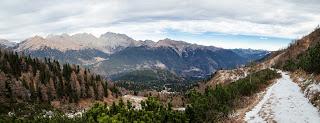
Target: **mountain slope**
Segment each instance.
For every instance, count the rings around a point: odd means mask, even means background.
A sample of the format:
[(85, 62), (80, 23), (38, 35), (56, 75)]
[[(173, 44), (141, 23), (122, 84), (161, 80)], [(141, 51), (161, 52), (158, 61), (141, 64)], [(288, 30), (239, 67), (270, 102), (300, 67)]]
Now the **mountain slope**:
[[(214, 52), (210, 50), (190, 49), (186, 48), (186, 50), (180, 55), (173, 49), (169, 47), (150, 48), (142, 46), (140, 47), (130, 47), (111, 55), (108, 58), (108, 60), (103, 61), (97, 65), (98, 66), (93, 67), (95, 71), (102, 72), (105, 70), (109, 70), (109, 74), (111, 75), (123, 72), (127, 72), (131, 70), (135, 70), (143, 68), (145, 69), (148, 68), (152, 69), (153, 68), (167, 69), (184, 77), (191, 76), (197, 77), (196, 76), (202, 77), (207, 75), (219, 68), (230, 68), (238, 65), (245, 64), (245, 60), (242, 60), (242, 57), (240, 57), (231, 51), (220, 49)], [(233, 59), (238, 59), (237, 61)]]
[[(281, 50), (274, 54), (282, 58), (280, 59), (276, 59), (275, 63), (276, 63), (277, 66), (281, 66), (285, 64), (286, 61), (290, 60), (294, 60), (298, 58), (299, 56), (299, 55), (303, 54), (310, 48), (314, 47), (318, 44), (320, 43), (320, 29), (318, 28), (314, 30), (314, 31), (300, 39), (293, 41), (288, 47), (288, 48)], [(272, 59), (271, 57), (270, 59)]]
[(177, 92), (185, 92), (194, 82), (190, 80), (186, 80), (169, 71), (161, 69), (145, 69), (141, 70), (137, 70), (129, 72), (118, 74), (112, 77), (111, 79), (114, 80), (115, 85), (137, 92), (145, 90), (150, 91), (161, 91), (163, 90)]
[(269, 54), (271, 53), (268, 51), (262, 50), (246, 49), (233, 49), (231, 50), (240, 56), (247, 59), (248, 61), (253, 60), (259, 60), (265, 57)]
[(123, 48), (125, 48), (131, 46), (138, 46), (142, 44), (123, 34), (120, 34), (108, 32), (98, 37), (96, 37), (91, 34), (85, 33), (80, 33), (72, 35), (65, 34), (59, 35), (48, 35), (48, 36), (44, 38), (39, 36), (35, 36), (27, 39), (18, 44), (16, 48), (17, 51), (23, 51), (27, 50), (31, 51), (40, 50), (43, 48), (48, 47), (54, 49), (56, 49), (63, 52), (69, 50), (95, 49), (96, 49), (108, 54), (111, 54)]
[(10, 48), (15, 46), (16, 44), (17, 43), (11, 42), (9, 41), (4, 39), (0, 39), (0, 48)]
[(289, 45), (288, 48), (277, 51), (270, 53), (267, 57), (262, 60), (261, 60), (256, 64), (250, 66), (244, 67), (238, 69), (226, 70), (217, 71), (213, 76), (210, 81), (206, 82), (203, 88), (207, 86), (213, 86), (219, 83), (227, 83), (242, 77), (244, 77), (250, 73), (250, 72), (254, 72), (262, 69), (274, 67), (281, 68), (289, 61), (292, 60), (297, 59), (299, 55), (302, 56), (308, 49), (313, 47), (317, 45), (320, 41), (320, 29), (318, 28), (314, 30), (314, 31), (300, 39), (296, 40)]
[(4, 50), (0, 49), (0, 100), (2, 108), (7, 108), (9, 109), (18, 107), (8, 107), (19, 103), (37, 103), (42, 102), (49, 103), (53, 101), (62, 103), (77, 102), (81, 99), (101, 100), (111, 94), (113, 94), (108, 92), (109, 88), (108, 83), (99, 76), (99, 75), (91, 73), (89, 69), (83, 69), (79, 66), (67, 64), (61, 64), (57, 61), (48, 59), (42, 60), (35, 58), (28, 57), (9, 51)]
[[(252, 111), (247, 113), (246, 120), (249, 122), (288, 122), (292, 121), (303, 122), (318, 122), (319, 114), (316, 108), (320, 107), (319, 99), (320, 93), (319, 85), (320, 71), (319, 73), (320, 65), (320, 29), (318, 28), (311, 33), (300, 39), (294, 41), (288, 48), (273, 52), (267, 57), (252, 65), (230, 70), (220, 70), (213, 74), (211, 79), (207, 82), (200, 83), (197, 89), (203, 92), (208, 87), (215, 87), (220, 84), (227, 85), (237, 84), (236, 82), (244, 78), (248, 78), (250, 74), (264, 69), (273, 67), (288, 71), (287, 75), (282, 72), (282, 78), (278, 80), (278, 82), (271, 86), (262, 100)], [(245, 110), (250, 109), (250, 105), (255, 105), (249, 102), (256, 102), (248, 100), (249, 106), (242, 109)], [(253, 100), (258, 100), (260, 93), (256, 94), (258, 98), (248, 97)], [(287, 118), (295, 119), (294, 121)], [(241, 111), (235, 114), (242, 113)], [(291, 105), (293, 104), (299, 104), (297, 105)]]
[(84, 66), (90, 65), (101, 62), (109, 57), (109, 54), (107, 54), (99, 50), (95, 49), (91, 49), (73, 50), (68, 50), (64, 51), (64, 52), (57, 49), (53, 49), (49, 47), (44, 47), (38, 50), (25, 50), (21, 53), (28, 54), (34, 57), (45, 58), (45, 57), (58, 60), (64, 63), (68, 63), (77, 64)]
[(71, 35), (64, 34), (60, 35), (50, 35), (45, 38), (37, 36), (28, 39), (18, 44), (15, 48), (16, 51), (23, 52), (35, 57), (47, 57), (64, 62), (83, 65), (104, 76), (110, 77), (120, 73), (143, 69), (165, 69), (183, 77), (202, 78), (221, 68), (225, 69), (232, 68), (243, 65), (250, 61), (258, 59), (264, 56), (269, 52), (265, 51), (241, 50), (232, 50), (219, 48), (212, 46), (203, 46), (195, 44), (191, 44), (183, 41), (177, 41), (169, 39), (166, 39), (156, 42), (148, 40), (144, 41), (137, 41), (123, 34), (107, 32), (99, 37), (96, 37), (90, 34), (82, 33)]
[(291, 77), (295, 79), (296, 84), (297, 82), (304, 92), (304, 93), (308, 98), (313, 105), (320, 109), (320, 82), (319, 84), (320, 78), (320, 53), (319, 55), (320, 49), (320, 28), (319, 28), (315, 30), (315, 31), (290, 45), (287, 49), (283, 51), (282, 59), (277, 62), (275, 66), (276, 67), (280, 69), (286, 70), (292, 72)]

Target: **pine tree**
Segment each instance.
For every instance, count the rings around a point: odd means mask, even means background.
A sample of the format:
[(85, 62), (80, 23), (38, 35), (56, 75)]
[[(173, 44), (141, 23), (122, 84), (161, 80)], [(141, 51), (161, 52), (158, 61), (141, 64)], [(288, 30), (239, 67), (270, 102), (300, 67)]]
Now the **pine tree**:
[(78, 81), (76, 73), (73, 71), (71, 74), (71, 80), (70, 82), (71, 86), (71, 90), (72, 88), (74, 95), (75, 93), (75, 98), (78, 99), (81, 97), (81, 89), (79, 81)]
[(102, 84), (103, 86), (104, 92), (104, 96), (107, 97), (108, 97), (108, 85), (107, 81)]

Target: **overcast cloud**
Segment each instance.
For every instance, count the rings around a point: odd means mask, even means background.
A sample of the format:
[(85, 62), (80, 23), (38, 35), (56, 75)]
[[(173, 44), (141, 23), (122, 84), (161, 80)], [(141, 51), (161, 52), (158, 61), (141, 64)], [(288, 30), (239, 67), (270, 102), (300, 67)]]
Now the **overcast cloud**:
[(288, 38), (292, 39), (300, 37), (312, 31), (320, 22), (320, 0), (309, 0), (305, 2), (301, 0), (156, 0), (86, 0), (68, 0), (64, 1), (60, 0), (1, 0), (0, 5), (0, 38), (19, 41), (31, 36), (38, 35), (45, 36), (49, 34), (88, 32), (97, 36), (108, 31), (120, 33), (124, 33), (136, 39), (141, 40), (149, 39), (156, 40), (166, 37), (166, 30), (173, 30), (195, 34), (199, 34), (207, 32), (216, 32), (220, 33), (249, 35), (266, 36)]

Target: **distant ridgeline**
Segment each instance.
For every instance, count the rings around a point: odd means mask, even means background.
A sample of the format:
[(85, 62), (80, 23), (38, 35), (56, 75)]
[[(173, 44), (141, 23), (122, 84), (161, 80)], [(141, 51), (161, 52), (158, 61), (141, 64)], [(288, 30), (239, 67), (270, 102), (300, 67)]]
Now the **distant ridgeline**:
[[(112, 87), (108, 87), (108, 83), (102, 79), (99, 75), (93, 74), (87, 69), (83, 69), (79, 66), (67, 64), (60, 65), (58, 61), (48, 59), (40, 60), (36, 58), (32, 58), (29, 56), (18, 55), (16, 52), (7, 51), (2, 49), (0, 52), (0, 103), (3, 105), (14, 103), (25, 102), (49, 102), (55, 100), (66, 102), (76, 102), (80, 99), (84, 98), (88, 99), (100, 100), (107, 96), (108, 96), (108, 89)], [(109, 89), (111, 90), (116, 90), (118, 89)]]
[[(238, 67), (259, 59), (263, 58), (270, 53), (269, 51), (248, 49), (225, 49), (213, 46), (206, 46), (168, 39), (156, 41), (146, 40), (145, 41), (135, 40), (124, 34), (108, 32), (98, 37), (87, 33), (80, 33), (72, 35), (65, 34), (59, 35), (49, 35), (45, 37), (36, 36), (28, 38), (18, 43), (13, 43), (7, 40), (0, 40), (0, 47), (10, 49), (19, 53), (30, 55), (33, 57), (53, 59), (63, 63), (77, 64), (87, 68), (90, 68), (92, 72), (97, 73), (103, 78), (111, 78), (117, 85), (137, 91), (142, 90), (162, 90), (167, 87), (172, 91), (187, 90), (187, 87), (191, 86), (198, 81), (206, 78), (219, 69), (228, 69)], [(142, 74), (137, 76), (136, 72)], [(157, 73), (164, 73), (162, 76)], [(148, 76), (143, 75), (146, 73)]]
[[(206, 46), (193, 44), (183, 41), (178, 41), (169, 39), (165, 39), (157, 41), (145, 40), (146, 41), (135, 40), (124, 34), (120, 34), (108, 32), (99, 37), (86, 33), (82, 33), (71, 35), (66, 34), (58, 35), (50, 35), (46, 37), (34, 36), (22, 41), (15, 45), (10, 45), (13, 50), (22, 53), (29, 54), (33, 57), (45, 57), (57, 60), (64, 63), (78, 64), (89, 68), (94, 72), (104, 77), (112, 78), (113, 81), (120, 80), (122, 85), (130, 83), (137, 84), (135, 83), (144, 84), (145, 87), (137, 89), (150, 89), (148, 85), (157, 85), (156, 90), (162, 88), (164, 84), (168, 85), (177, 86), (177, 89), (185, 85), (191, 85), (182, 80), (188, 80), (203, 79), (207, 77), (217, 70), (224, 69), (234, 68), (262, 58), (269, 54), (270, 52), (262, 50), (242, 49), (225, 49), (213, 46)], [(156, 75), (152, 81), (147, 81), (148, 79), (140, 81), (128, 78), (134, 72), (144, 73), (153, 74), (155, 69), (160, 70), (178, 77), (180, 78), (177, 82), (175, 77), (173, 81), (167, 81), (163, 83), (161, 78), (164, 77)]]

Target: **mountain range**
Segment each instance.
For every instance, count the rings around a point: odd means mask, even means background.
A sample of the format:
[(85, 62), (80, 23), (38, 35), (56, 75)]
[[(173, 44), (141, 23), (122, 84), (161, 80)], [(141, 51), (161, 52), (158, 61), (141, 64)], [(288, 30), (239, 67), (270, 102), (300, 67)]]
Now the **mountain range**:
[(16, 43), (8, 41), (9, 40), (4, 39), (0, 39), (0, 48), (8, 48), (13, 47), (17, 44)]
[(35, 36), (22, 41), (20, 43), (8, 45), (5, 40), (1, 41), (0, 43), (18, 52), (35, 57), (45, 57), (58, 60), (65, 63), (78, 64), (89, 68), (95, 72), (112, 79), (112, 76), (114, 76), (124, 75), (124, 73), (129, 73), (133, 71), (142, 70), (159, 69), (164, 70), (181, 77), (187, 78), (203, 78), (220, 69), (226, 69), (233, 68), (244, 65), (248, 62), (264, 58), (270, 51), (246, 49), (227, 49), (211, 46), (206, 46), (188, 43), (184, 41), (176, 41), (167, 38), (156, 42), (149, 40), (142, 41), (135, 40), (124, 34), (108, 32), (99, 37), (86, 33), (80, 33), (72, 35), (65, 34), (57, 35), (49, 35), (46, 37)]

